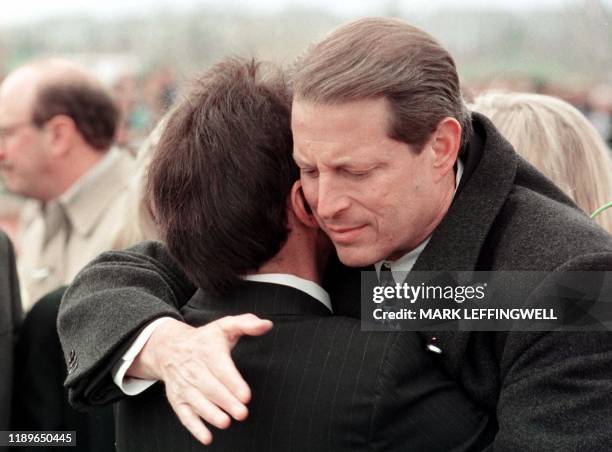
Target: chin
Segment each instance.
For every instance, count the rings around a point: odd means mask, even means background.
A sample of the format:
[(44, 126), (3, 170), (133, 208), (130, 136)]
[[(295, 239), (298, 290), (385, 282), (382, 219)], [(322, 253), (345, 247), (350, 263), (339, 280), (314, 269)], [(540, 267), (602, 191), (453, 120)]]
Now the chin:
[(345, 265), (349, 267), (365, 267), (373, 264), (382, 259), (380, 258), (369, 250), (361, 248), (352, 248), (336, 246), (337, 255), (340, 261)]

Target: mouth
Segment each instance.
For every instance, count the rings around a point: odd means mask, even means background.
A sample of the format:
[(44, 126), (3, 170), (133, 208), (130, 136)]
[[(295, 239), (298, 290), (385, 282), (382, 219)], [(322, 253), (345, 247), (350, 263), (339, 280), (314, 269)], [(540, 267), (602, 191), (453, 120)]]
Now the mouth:
[(339, 244), (347, 244), (354, 241), (361, 232), (367, 225), (359, 225), (361, 226), (349, 227), (327, 227), (326, 230), (330, 238), (334, 243)]

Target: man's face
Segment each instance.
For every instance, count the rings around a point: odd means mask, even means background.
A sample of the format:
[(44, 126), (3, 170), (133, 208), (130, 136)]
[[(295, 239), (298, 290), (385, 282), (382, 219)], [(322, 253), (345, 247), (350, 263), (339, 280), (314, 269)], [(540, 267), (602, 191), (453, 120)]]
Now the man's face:
[(16, 84), (14, 80), (7, 79), (0, 89), (0, 172), (7, 187), (10, 191), (27, 197), (39, 198), (42, 194), (42, 180), (46, 175), (49, 157), (45, 151), (45, 135), (43, 130), (36, 127), (31, 123), (31, 113), (30, 102), (32, 97), (31, 90)]
[(381, 99), (353, 101), (335, 105), (318, 104), (299, 100), (294, 100), (292, 112), (292, 126), (294, 141), (294, 157), (301, 171), (301, 180), (305, 196), (322, 228), (330, 237), (342, 262), (350, 266), (366, 266), (383, 259), (397, 259), (420, 244), (433, 230), (445, 213), (448, 199), (448, 188), (439, 182), (434, 165), (435, 155), (429, 142), (420, 154), (416, 154), (408, 144), (388, 138), (389, 113), (386, 99)]

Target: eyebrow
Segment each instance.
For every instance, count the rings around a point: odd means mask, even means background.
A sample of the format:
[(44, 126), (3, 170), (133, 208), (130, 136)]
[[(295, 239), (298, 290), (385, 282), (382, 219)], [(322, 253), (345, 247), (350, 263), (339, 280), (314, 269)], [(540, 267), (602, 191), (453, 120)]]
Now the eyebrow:
[(294, 148), (292, 155), (292, 156), (295, 162), (299, 165), (301, 162), (302, 164), (304, 163), (302, 159), (296, 153)]

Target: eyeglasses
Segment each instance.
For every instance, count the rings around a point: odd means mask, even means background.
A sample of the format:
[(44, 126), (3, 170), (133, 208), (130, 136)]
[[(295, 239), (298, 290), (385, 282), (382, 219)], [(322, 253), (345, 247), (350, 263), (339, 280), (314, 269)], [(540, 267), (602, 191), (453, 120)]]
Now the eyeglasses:
[(15, 133), (21, 128), (35, 125), (30, 121), (15, 124), (7, 126), (0, 126), (0, 145), (4, 145), (7, 138), (11, 136)]

